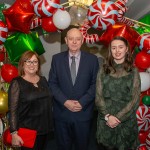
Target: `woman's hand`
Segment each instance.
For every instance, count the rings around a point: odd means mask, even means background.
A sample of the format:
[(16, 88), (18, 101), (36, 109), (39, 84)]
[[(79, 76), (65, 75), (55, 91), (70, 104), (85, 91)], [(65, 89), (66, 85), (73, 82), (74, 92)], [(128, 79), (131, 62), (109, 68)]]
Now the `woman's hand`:
[(119, 119), (112, 115), (110, 115), (106, 124), (110, 127), (113, 128), (114, 128), (120, 124), (121, 122)]
[(13, 133), (12, 136), (12, 146), (15, 147), (21, 147), (24, 143), (22, 139), (17, 133)]

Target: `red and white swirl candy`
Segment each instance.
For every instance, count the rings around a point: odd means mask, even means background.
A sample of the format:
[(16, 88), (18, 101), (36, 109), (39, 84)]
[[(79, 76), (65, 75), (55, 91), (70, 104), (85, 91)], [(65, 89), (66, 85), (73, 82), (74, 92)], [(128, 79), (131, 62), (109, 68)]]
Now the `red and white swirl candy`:
[(88, 19), (95, 29), (104, 30), (106, 30), (108, 26), (113, 25), (114, 25), (117, 19), (118, 11), (117, 11), (118, 9), (115, 4), (111, 1), (107, 0), (97, 0), (96, 2), (95, 0), (89, 8), (88, 13)]
[(141, 49), (143, 51), (148, 52), (146, 53), (150, 54), (150, 33), (145, 33), (141, 35), (140, 35), (137, 40), (137, 45), (138, 43), (139, 49)]
[(150, 150), (150, 131), (146, 139), (146, 148), (149, 150)]
[(146, 131), (150, 129), (150, 108), (148, 106), (144, 105), (140, 105), (136, 113), (137, 120), (138, 126), (139, 131)]
[(35, 28), (41, 26), (42, 22), (42, 19), (37, 17), (38, 18), (34, 18), (31, 23), (30, 29), (34, 29)]
[(5, 24), (1, 19), (0, 21), (0, 45), (4, 43), (5, 42), (8, 35), (8, 29)]
[(42, 17), (51, 17), (53, 15), (54, 11), (55, 11), (59, 8), (63, 8), (62, 7), (60, 4), (59, 6), (60, 2), (59, 0), (32, 0), (32, 2), (31, 2), (34, 8), (34, 12), (35, 12), (37, 16)]
[(119, 10), (118, 11), (118, 21), (123, 23), (129, 26), (134, 26), (134, 23), (131, 21), (125, 18), (124, 15), (128, 8), (126, 7), (124, 7)]
[(84, 42), (93, 44), (94, 43), (99, 41), (99, 38), (97, 34), (90, 34), (90, 36), (87, 32), (89, 31), (87, 30), (91, 28), (91, 27), (89, 22), (87, 22), (83, 24), (79, 29), (83, 36), (84, 40)]

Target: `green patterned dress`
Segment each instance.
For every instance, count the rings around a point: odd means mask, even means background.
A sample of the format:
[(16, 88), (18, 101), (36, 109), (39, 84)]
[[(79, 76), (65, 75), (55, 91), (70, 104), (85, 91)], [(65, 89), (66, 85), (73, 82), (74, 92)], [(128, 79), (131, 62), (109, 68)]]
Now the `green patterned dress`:
[[(98, 143), (101, 143), (109, 147), (114, 147), (118, 149), (119, 150), (127, 150), (130, 148), (136, 149), (139, 145), (138, 134), (138, 129), (136, 117), (136, 111), (139, 105), (140, 97), (140, 79), (139, 74), (137, 69), (135, 68), (130, 72), (127, 73), (123, 68), (123, 64), (115, 64), (116, 71), (117, 72), (108, 74), (104, 74), (104, 73), (103, 69), (100, 70), (97, 77), (96, 92), (96, 105), (98, 109), (97, 130), (97, 139)], [(109, 114), (113, 115), (118, 118), (121, 122), (118, 126), (114, 128), (110, 128), (110, 127), (106, 125), (106, 121), (104, 119), (105, 114)]]

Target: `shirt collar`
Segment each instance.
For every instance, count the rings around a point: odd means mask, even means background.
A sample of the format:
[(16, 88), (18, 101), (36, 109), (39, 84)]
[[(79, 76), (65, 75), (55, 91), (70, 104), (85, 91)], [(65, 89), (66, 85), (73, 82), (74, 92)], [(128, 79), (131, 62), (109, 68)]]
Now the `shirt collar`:
[(71, 59), (72, 56), (76, 56), (74, 57), (78, 59), (80, 57), (81, 53), (80, 51), (78, 52), (74, 55), (71, 55), (73, 54), (69, 52), (69, 56)]

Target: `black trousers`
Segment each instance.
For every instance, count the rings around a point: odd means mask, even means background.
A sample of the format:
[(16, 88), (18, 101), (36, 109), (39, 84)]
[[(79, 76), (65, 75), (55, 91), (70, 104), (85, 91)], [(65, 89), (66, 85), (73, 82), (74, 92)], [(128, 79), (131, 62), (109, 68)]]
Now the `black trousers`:
[(74, 145), (75, 150), (87, 150), (88, 148), (89, 139), (90, 133), (91, 121), (74, 121), (76, 120), (65, 121), (55, 120), (55, 132), (56, 136), (57, 150), (71, 150)]

